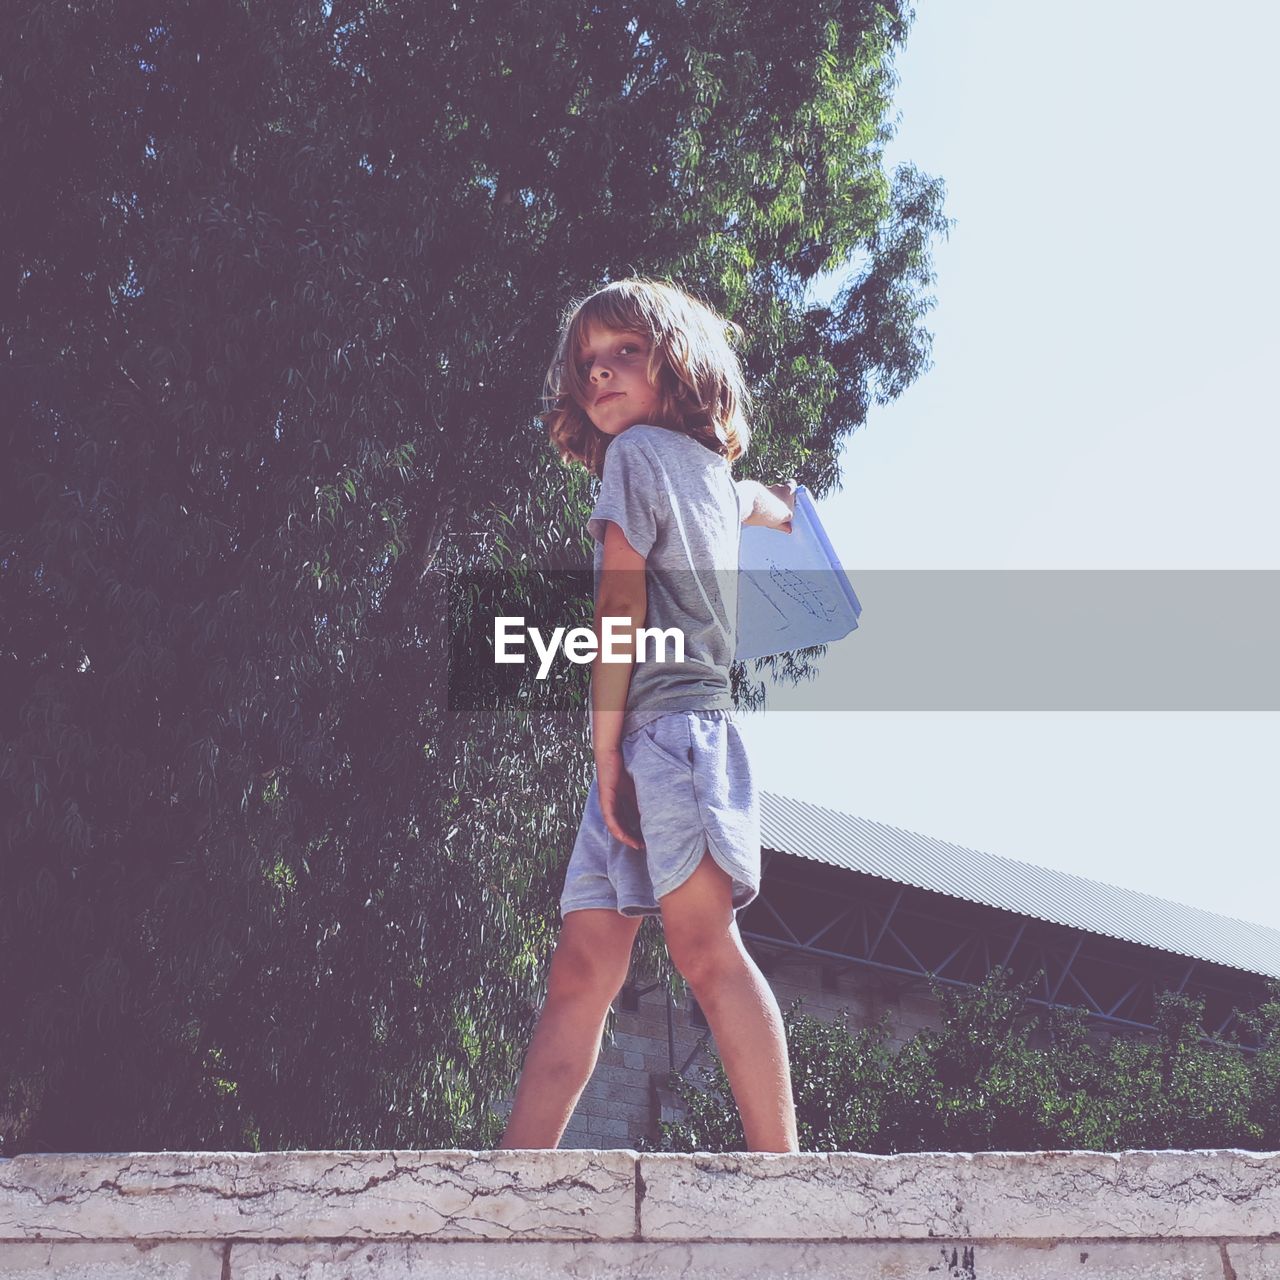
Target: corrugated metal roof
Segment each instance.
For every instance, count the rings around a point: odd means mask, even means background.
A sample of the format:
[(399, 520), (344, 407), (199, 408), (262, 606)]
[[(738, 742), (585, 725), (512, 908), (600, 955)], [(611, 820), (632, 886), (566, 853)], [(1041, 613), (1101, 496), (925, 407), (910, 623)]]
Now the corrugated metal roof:
[(1096, 934), (1269, 977), (1280, 978), (1280, 930), (1071, 874), (983, 852), (773, 792), (760, 792), (762, 845), (766, 848)]

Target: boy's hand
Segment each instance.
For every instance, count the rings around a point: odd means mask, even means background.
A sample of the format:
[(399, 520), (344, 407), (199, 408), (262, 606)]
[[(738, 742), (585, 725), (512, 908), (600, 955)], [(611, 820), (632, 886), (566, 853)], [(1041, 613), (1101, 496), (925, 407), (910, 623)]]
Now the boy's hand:
[(794, 512), (797, 482), (793, 479), (782, 484), (767, 486), (767, 491), (786, 505), (788, 515), (784, 520), (780, 518), (781, 513), (775, 510), (768, 526), (787, 533), (792, 533), (792, 516)]
[(745, 479), (737, 482), (739, 493), (750, 497), (750, 507), (743, 521), (744, 525), (770, 528), (788, 533), (792, 532), (792, 517), (794, 512), (797, 484), (794, 479), (781, 484), (766, 486), (755, 480)]
[(595, 752), (598, 795), (605, 823), (611, 834), (628, 846), (641, 851), (645, 848), (640, 832), (639, 815), (633, 780), (625, 769), (620, 748)]

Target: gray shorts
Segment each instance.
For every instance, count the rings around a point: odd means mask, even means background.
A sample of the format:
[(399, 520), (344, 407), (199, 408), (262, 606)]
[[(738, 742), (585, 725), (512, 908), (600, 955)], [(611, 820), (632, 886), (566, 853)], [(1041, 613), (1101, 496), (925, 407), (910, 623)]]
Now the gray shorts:
[(560, 902), (561, 917), (578, 908), (609, 908), (628, 916), (662, 914), (656, 900), (677, 888), (694, 872), (706, 850), (732, 880), (732, 903), (735, 913), (758, 896), (761, 868), (758, 797), (745, 747), (732, 711), (702, 710), (666, 714), (650, 721), (620, 740), (624, 767), (634, 782), (644, 850), (636, 850), (616, 839), (605, 826), (598, 796), (598, 780), (593, 779), (568, 867)]

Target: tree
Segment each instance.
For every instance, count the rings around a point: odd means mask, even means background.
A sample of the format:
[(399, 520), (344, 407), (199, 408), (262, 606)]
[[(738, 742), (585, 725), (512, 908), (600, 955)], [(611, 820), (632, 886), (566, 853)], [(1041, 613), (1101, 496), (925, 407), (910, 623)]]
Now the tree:
[[(117, 1), (88, 6), (8, 5), (2, 16), (5, 203), (0, 248), (17, 303), (2, 320), (6, 352), (0, 546), (0, 773), (6, 797), (0, 865), (0, 1120), (4, 1151), (232, 1147), (490, 1146), (497, 1134), (489, 1103), (509, 1089), (533, 1022), (556, 921), (556, 898), (591, 767), (584, 718), (506, 704), (483, 716), (451, 707), (446, 619), (449, 577), (477, 564), (505, 573), (587, 564), (588, 478), (560, 466), (533, 418), (556, 319), (567, 300), (625, 272), (675, 277), (745, 325), (758, 436), (742, 474), (798, 477), (820, 495), (836, 485), (840, 441), (925, 368), (930, 238), (944, 230), (941, 184), (908, 167), (883, 172), (893, 59), (911, 19), (894, 5), (823, 2), (784, 11), (756, 0), (582, 6), (573, 3), (190, 5)], [(822, 270), (849, 273), (833, 305), (809, 305), (806, 285)], [(637, 964), (666, 964), (652, 928)], [(741, 698), (759, 697), (745, 672), (734, 673)]]

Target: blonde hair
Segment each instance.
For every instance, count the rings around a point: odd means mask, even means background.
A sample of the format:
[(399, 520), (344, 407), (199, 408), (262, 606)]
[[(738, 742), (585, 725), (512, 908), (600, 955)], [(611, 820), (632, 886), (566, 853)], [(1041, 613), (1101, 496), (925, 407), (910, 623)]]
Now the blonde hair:
[(584, 409), (591, 392), (579, 373), (577, 356), (587, 330), (595, 326), (647, 335), (649, 340), (648, 379), (657, 388), (659, 405), (653, 424), (686, 433), (731, 462), (747, 452), (751, 436), (746, 414), (751, 404), (739, 360), (729, 338), (739, 343), (745, 335), (741, 326), (720, 316), (713, 308), (670, 282), (633, 276), (608, 285), (565, 308), (554, 354), (544, 380), (542, 421), (563, 462), (579, 461), (597, 478), (602, 474), (604, 456), (612, 437), (596, 428)]

